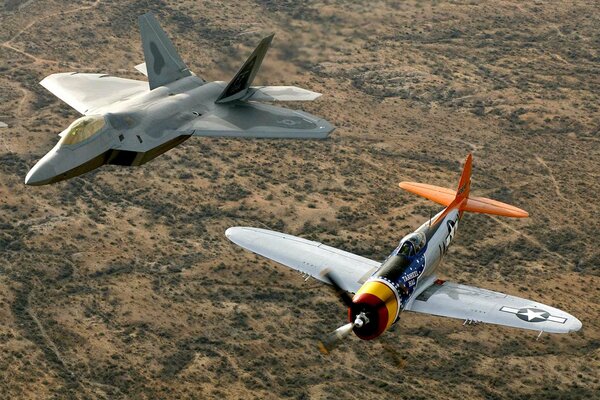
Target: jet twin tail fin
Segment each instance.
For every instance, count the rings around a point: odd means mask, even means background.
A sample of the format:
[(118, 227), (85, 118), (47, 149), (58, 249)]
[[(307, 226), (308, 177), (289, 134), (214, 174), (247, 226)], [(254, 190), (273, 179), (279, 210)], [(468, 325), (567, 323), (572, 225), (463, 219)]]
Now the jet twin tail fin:
[[(472, 156), (469, 154), (465, 163), (457, 191), (450, 189), (426, 184), (411, 182), (401, 182), (398, 186), (410, 192), (421, 196), (447, 207), (447, 211), (453, 208), (457, 208), (461, 211), (465, 211), (510, 217), (521, 218), (528, 217), (528, 213), (521, 209), (505, 203), (482, 197), (476, 197), (470, 196), (470, 183), (472, 164)], [(445, 211), (442, 215), (446, 215)]]
[(257, 47), (246, 61), (215, 102), (218, 103), (225, 103), (243, 98), (247, 93), (260, 67), (275, 34), (263, 38)]
[(139, 17), (139, 24), (143, 47), (145, 62), (150, 89), (151, 90), (188, 76), (192, 76), (192, 73), (181, 59), (175, 48), (170, 40), (162, 29), (152, 13), (147, 13)]
[[(192, 73), (180, 57), (172, 43), (157, 21), (152, 13), (147, 13), (139, 17), (139, 23), (142, 40), (145, 62), (134, 67), (148, 78), (150, 90), (160, 87), (185, 77), (193, 75)], [(321, 94), (299, 88), (291, 87), (250, 87), (271, 44), (274, 34), (262, 39), (259, 44), (216, 100), (215, 103), (225, 103), (237, 100), (270, 101), (300, 101), (313, 100)]]

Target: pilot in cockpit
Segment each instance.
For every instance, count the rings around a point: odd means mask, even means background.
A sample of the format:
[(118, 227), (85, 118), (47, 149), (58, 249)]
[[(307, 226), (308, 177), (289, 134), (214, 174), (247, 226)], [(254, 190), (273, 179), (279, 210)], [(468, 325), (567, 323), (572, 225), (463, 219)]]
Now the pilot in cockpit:
[(426, 241), (426, 237), (424, 233), (420, 232), (415, 232), (403, 238), (403, 239), (400, 243), (399, 248), (397, 254), (402, 255), (408, 257), (414, 257), (425, 245)]

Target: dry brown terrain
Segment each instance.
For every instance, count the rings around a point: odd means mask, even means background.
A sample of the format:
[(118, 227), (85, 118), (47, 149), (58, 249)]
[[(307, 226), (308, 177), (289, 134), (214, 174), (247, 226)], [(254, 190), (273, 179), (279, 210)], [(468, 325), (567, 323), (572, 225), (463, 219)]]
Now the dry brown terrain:
[[(10, 126), (0, 129), (0, 398), (163, 399), (395, 398), (426, 399), (591, 399), (600, 392), (600, 201), (600, 31), (600, 6), (597, 2), (443, 1), (166, 1), (27, 1), (0, 1), (0, 120)], [(203, 78), (228, 80), (264, 33), (277, 33), (257, 83), (296, 84), (325, 94), (315, 103), (291, 105), (325, 117), (338, 127), (329, 140), (318, 142), (215, 140), (194, 138), (141, 168), (104, 167), (77, 179), (45, 187), (24, 186), (26, 171), (57, 142), (57, 136), (78, 114), (37, 84), (46, 74), (67, 71), (96, 71), (143, 80), (132, 67), (143, 60), (135, 18), (148, 10), (155, 11), (190, 67)], [(406, 313), (394, 329), (372, 343), (353, 338), (328, 358), (318, 352), (315, 340), (344, 322), (346, 312), (328, 288), (233, 246), (223, 234), (233, 224), (267, 227), (315, 239), (376, 259), (383, 259), (403, 236), (438, 207), (401, 191), (396, 183), (406, 179), (454, 187), (467, 152), (475, 154), (473, 191), (528, 209), (531, 219), (513, 220), (467, 214), (440, 277), (530, 298), (567, 310), (583, 320), (583, 329), (577, 334), (536, 336), (536, 332), (485, 325), (463, 327), (462, 321)]]

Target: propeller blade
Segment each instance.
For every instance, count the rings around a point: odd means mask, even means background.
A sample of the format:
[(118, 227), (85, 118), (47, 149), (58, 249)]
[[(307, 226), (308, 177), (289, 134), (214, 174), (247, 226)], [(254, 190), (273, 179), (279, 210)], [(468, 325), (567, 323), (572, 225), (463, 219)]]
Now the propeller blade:
[(352, 297), (348, 293), (348, 292), (341, 287), (337, 280), (334, 276), (329, 270), (325, 270), (322, 274), (323, 278), (333, 287), (337, 295), (341, 300), (347, 307), (353, 307)]
[(349, 323), (338, 328), (327, 336), (324, 340), (319, 342), (319, 348), (321, 352), (326, 355), (330, 353), (334, 349), (346, 338), (349, 336), (353, 329), (355, 324), (353, 323)]

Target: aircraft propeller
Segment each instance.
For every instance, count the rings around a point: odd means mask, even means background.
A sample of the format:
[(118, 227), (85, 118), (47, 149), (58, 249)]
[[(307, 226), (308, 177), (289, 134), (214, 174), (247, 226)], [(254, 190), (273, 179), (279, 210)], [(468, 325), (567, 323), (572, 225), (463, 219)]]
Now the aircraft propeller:
[(354, 303), (353, 304), (352, 298), (345, 289), (343, 289), (335, 277), (328, 268), (322, 272), (322, 276), (331, 286), (334, 290), (337, 296), (341, 299), (342, 303), (348, 307), (352, 307)]
[[(344, 339), (348, 337), (355, 327), (361, 327), (370, 321), (364, 312), (360, 312), (356, 316), (355, 320), (338, 328), (326, 336), (323, 340), (319, 342), (319, 349), (324, 354), (328, 354), (341, 343)], [(333, 274), (329, 270), (325, 270), (322, 274), (322, 276), (331, 286), (344, 305), (350, 308), (351, 310), (356, 306), (348, 292), (342, 288)]]

